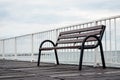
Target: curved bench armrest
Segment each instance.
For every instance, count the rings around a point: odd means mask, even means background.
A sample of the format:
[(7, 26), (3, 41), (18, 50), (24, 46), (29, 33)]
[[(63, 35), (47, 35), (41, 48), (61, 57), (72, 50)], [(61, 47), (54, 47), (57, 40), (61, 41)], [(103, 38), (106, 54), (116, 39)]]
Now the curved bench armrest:
[(82, 43), (82, 47), (84, 47), (84, 45), (87, 40), (88, 39), (92, 37), (96, 39), (98, 42), (94, 47), (96, 47), (100, 44), (101, 46), (101, 42), (100, 38), (95, 35), (90, 35), (86, 37), (85, 38)]
[(95, 35), (90, 35), (88, 36), (83, 40), (81, 48), (81, 52), (79, 64), (79, 70), (83, 69), (82, 68), (83, 55), (85, 44), (85, 43), (87, 40), (88, 39), (91, 37), (95, 38), (98, 42), (95, 46), (89, 48), (96, 48), (99, 44), (100, 46), (101, 58), (102, 60), (103, 68), (106, 68), (105, 63), (103, 51), (101, 40), (100, 38)]
[(53, 43), (51, 44), (55, 47), (56, 46), (53, 41), (49, 40), (44, 40), (40, 45), (39, 49), (42, 48), (42, 45), (47, 42)]

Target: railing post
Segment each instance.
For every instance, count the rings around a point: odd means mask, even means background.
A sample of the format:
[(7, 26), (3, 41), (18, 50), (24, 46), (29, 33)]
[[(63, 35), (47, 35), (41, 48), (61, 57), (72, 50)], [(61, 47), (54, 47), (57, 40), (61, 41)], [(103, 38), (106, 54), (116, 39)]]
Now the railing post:
[(34, 58), (33, 58), (34, 56), (33, 47), (34, 49), (33, 44), (34, 46), (33, 41), (33, 34), (31, 34), (31, 62), (34, 62)]
[(53, 41), (54, 41), (55, 44), (58, 36), (58, 29), (55, 29), (55, 36)]
[[(94, 52), (95, 56), (94, 67), (98, 67), (99, 65), (99, 56), (98, 52), (99, 54), (98, 48), (99, 47), (97, 47)], [(98, 21), (94, 21), (94, 25), (97, 26), (98, 25)]]
[(16, 36), (15, 39), (15, 60), (17, 60), (17, 47)]
[(4, 60), (5, 58), (5, 48), (4, 50), (5, 46), (4, 48), (5, 44), (4, 46), (4, 39), (3, 42), (3, 56), (2, 54)]

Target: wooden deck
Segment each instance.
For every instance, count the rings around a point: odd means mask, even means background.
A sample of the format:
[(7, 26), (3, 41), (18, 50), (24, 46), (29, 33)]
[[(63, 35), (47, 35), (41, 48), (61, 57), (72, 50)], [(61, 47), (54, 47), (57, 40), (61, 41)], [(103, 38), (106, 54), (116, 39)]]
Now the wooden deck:
[(39, 68), (38, 66), (37, 68), (36, 63), (17, 61), (4, 60), (0, 60), (0, 80), (120, 80), (120, 68), (116, 69), (118, 68), (109, 68), (105, 69), (99, 68), (101, 67), (96, 68), (85, 66), (84, 65), (82, 71), (80, 71), (78, 70), (78, 66), (72, 65), (59, 65), (44, 63), (43, 62)]

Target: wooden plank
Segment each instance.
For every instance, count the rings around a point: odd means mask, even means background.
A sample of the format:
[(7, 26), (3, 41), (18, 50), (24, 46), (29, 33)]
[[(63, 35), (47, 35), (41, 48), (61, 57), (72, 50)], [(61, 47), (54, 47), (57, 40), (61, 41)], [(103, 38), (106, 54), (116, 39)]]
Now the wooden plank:
[[(41, 48), (38, 50), (48, 50), (61, 49), (80, 49), (81, 47), (81, 45), (77, 45), (75, 46), (65, 46), (61, 47), (57, 46), (58, 47), (47, 47)], [(94, 47), (93, 46), (95, 45), (85, 45), (84, 48)]]
[[(62, 44), (75, 43), (79, 43), (83, 42), (84, 38), (83, 39), (79, 39), (69, 40), (65, 40), (57, 41), (57, 44)], [(88, 38), (86, 42), (92, 41), (96, 41), (96, 39), (94, 38), (89, 38), (89, 40)]]
[(61, 32), (60, 35), (70, 34), (75, 33), (82, 32), (95, 30), (100, 29), (102, 29), (103, 25), (100, 25), (98, 26), (89, 27), (85, 28), (79, 29), (67, 31)]
[(62, 47), (46, 47), (38, 49), (40, 50), (47, 50), (60, 49), (69, 49), (67, 48), (72, 49), (79, 48), (81, 46), (64, 46)]
[(78, 34), (80, 33), (76, 34), (66, 35), (62, 35), (57, 38), (60, 39), (65, 39), (72, 38), (85, 37), (91, 35), (100, 35), (100, 33), (102, 29), (99, 29), (99, 30), (92, 32), (90, 32), (86, 33), (88, 32), (84, 33)]

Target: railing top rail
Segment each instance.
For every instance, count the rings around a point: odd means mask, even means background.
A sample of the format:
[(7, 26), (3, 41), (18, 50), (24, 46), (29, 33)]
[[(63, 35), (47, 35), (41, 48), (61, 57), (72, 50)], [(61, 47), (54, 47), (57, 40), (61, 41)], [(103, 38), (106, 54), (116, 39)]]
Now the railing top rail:
[(33, 35), (37, 34), (51, 31), (56, 30), (67, 28), (71, 26), (77, 26), (91, 23), (102, 21), (113, 19), (120, 18), (120, 15), (118, 15), (116, 16), (108, 17), (95, 20), (94, 20), (87, 22), (74, 25), (70, 25), (60, 28), (58, 28), (50, 30), (40, 32), (28, 34), (19, 36), (13, 37), (2, 39), (0, 39), (0, 41), (5, 40), (16, 38), (22, 37), (26, 36)]

